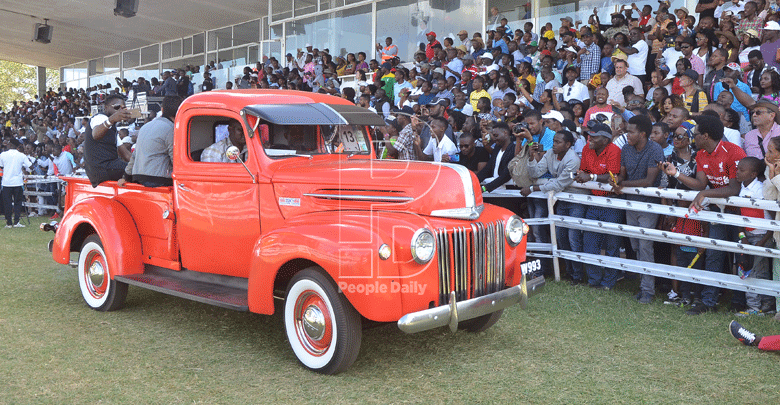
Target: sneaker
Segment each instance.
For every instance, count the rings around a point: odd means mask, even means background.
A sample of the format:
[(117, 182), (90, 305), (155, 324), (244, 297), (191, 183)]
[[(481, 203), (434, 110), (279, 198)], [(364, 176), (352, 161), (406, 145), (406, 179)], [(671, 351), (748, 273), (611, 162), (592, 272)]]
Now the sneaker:
[(745, 345), (749, 346), (753, 345), (757, 345), (757, 343), (762, 338), (751, 332), (746, 329), (736, 321), (732, 320), (729, 325), (729, 330), (733, 337), (737, 339)]
[(6, 225), (4, 228), (6, 229), (13, 228), (13, 226), (11, 225)]
[(58, 212), (55, 212), (54, 215), (53, 215), (49, 218), (52, 219), (52, 220), (60, 218), (60, 216)]
[(652, 302), (653, 296), (649, 294), (645, 293), (642, 293), (638, 301), (641, 304), (649, 304)]
[(682, 298), (678, 296), (673, 297), (675, 298), (667, 298), (663, 303), (667, 305), (673, 305), (682, 306)]
[(766, 314), (765, 313), (759, 310), (749, 309), (750, 310), (746, 310), (735, 313), (736, 316), (742, 317), (746, 317), (752, 315), (762, 316)]
[(714, 306), (711, 307), (706, 305), (702, 303), (694, 303), (692, 307), (688, 310), (686, 312), (687, 315), (699, 315), (706, 312), (716, 312), (716, 307)]
[(18, 223), (12, 226), (15, 228), (22, 228), (26, 227), (26, 226), (20, 223)]

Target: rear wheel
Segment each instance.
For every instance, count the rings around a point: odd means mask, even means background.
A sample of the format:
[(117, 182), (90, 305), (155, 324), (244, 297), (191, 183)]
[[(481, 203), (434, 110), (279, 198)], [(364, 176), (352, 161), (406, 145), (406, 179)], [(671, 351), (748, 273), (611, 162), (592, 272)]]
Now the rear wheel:
[(498, 322), (502, 315), (503, 309), (495, 312), (465, 321), (460, 323), (458, 327), (461, 330), (466, 330), (464, 331), (475, 333), (484, 331), (488, 329)]
[(298, 360), (307, 368), (323, 374), (335, 374), (345, 370), (354, 362), (358, 355), (362, 339), (361, 318), (343, 294), (339, 294), (332, 280), (319, 268), (313, 267), (304, 270), (295, 275), (288, 285), (284, 309), (284, 323), (289, 342)]
[(79, 286), (83, 297), (88, 306), (99, 311), (111, 311), (121, 308), (125, 301), (128, 287), (126, 283), (119, 282), (112, 280), (112, 271), (109, 267), (102, 243), (98, 235), (94, 234), (86, 238), (80, 251), (78, 265)]

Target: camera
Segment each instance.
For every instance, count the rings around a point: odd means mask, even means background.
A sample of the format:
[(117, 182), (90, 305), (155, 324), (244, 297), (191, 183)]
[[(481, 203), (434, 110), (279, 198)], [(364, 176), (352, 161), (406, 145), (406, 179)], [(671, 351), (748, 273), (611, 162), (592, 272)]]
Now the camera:
[(523, 122), (520, 123), (515, 125), (512, 130), (514, 134), (515, 133), (519, 133), (523, 131), (521, 130), (526, 130), (530, 127), (529, 126), (527, 123)]

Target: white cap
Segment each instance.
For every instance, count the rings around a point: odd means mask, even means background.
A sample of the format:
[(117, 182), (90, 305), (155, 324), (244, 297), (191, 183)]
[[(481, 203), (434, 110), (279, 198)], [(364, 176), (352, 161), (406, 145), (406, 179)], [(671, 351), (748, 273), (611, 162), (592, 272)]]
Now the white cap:
[(554, 119), (562, 123), (564, 119), (563, 115), (559, 112), (555, 110), (551, 110), (546, 114), (542, 115), (543, 120), (544, 119)]
[(469, 116), (473, 116), (474, 112), (474, 110), (471, 104), (469, 103), (467, 103), (461, 111), (464, 115)]
[(768, 21), (765, 26), (764, 29), (765, 30), (780, 31), (780, 23), (779, 23), (776, 21)]

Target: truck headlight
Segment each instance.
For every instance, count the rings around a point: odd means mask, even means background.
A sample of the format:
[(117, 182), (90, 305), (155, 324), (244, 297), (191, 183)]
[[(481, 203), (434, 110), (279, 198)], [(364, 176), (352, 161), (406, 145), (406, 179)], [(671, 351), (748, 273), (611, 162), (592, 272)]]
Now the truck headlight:
[(513, 215), (506, 223), (505, 233), (507, 242), (511, 247), (515, 247), (521, 242), (524, 235), (528, 233), (528, 226), (519, 216)]
[(413, 235), (411, 242), (411, 255), (416, 262), (420, 264), (424, 264), (430, 261), (433, 257), (435, 250), (435, 239), (433, 233), (429, 230), (425, 228), (419, 228)]

